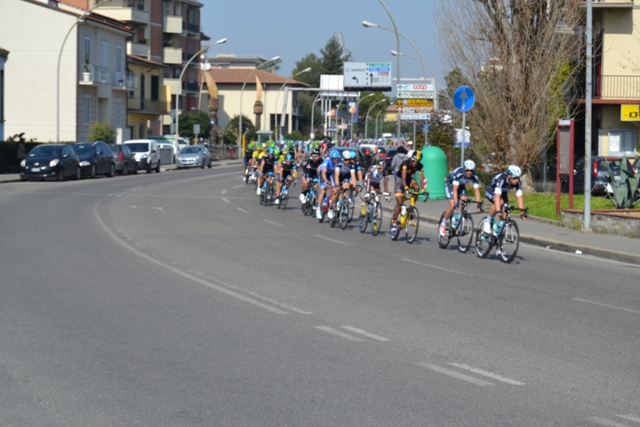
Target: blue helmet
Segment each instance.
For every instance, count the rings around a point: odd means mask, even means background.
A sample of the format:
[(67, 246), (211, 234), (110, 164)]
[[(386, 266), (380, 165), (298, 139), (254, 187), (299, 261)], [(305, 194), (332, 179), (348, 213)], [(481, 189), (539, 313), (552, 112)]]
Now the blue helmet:
[(267, 150), (267, 153), (270, 154), (274, 154), (274, 149), (271, 147), (270, 146)]
[(286, 157), (286, 161), (290, 161), (293, 160), (293, 156), (291, 154), (287, 154)]
[(334, 150), (330, 150), (329, 155), (330, 158), (333, 159), (340, 159), (340, 154), (338, 150), (332, 149)]

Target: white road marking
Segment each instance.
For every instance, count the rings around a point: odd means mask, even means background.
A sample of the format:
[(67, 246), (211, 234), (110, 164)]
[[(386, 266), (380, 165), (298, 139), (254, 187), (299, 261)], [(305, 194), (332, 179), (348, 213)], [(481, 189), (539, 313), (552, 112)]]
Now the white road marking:
[(351, 246), (351, 244), (336, 240), (328, 238), (323, 236), (317, 235), (314, 234), (313, 237), (316, 237), (321, 238), (328, 241), (344, 245)]
[(640, 417), (632, 415), (630, 415), (618, 414), (617, 417), (631, 421), (635, 422), (640, 423)]
[(472, 277), (472, 275), (453, 270), (443, 268), (428, 264), (415, 261), (404, 258), (400, 260), (407, 262), (412, 263), (430, 268), (431, 268), (451, 273)]
[(241, 208), (238, 207), (237, 209), (244, 213), (249, 214), (250, 214), (250, 212)]
[(222, 198), (222, 200), (229, 204), (230, 204), (230, 201), (226, 198)]
[(227, 191), (226, 189), (222, 191), (222, 192), (220, 193), (224, 195)]
[(390, 339), (377, 335), (368, 332), (351, 326), (340, 326), (343, 328), (355, 333), (357, 333), (369, 338), (380, 341), (390, 341)]
[(316, 326), (316, 328), (323, 331), (328, 333), (350, 341), (357, 342), (364, 342), (364, 340), (353, 336), (342, 332), (332, 328), (324, 326)]
[(575, 302), (576, 301), (592, 304), (614, 309), (635, 313), (639, 313), (640, 315), (640, 311), (611, 305), (596, 302), (582, 299), (578, 298), (574, 298)]
[(243, 187), (246, 185), (244, 184), (240, 185), (238, 185), (233, 187), (234, 189), (238, 188)]
[(158, 210), (162, 213), (164, 214), (164, 210), (163, 207), (156, 207), (144, 206), (130, 205), (129, 208), (136, 209), (145, 209)]
[(276, 222), (265, 219), (264, 220), (264, 221), (277, 226), (284, 227), (284, 225), (277, 223)]
[(313, 313), (288, 304), (279, 302), (270, 298), (266, 297), (247, 289), (242, 288), (233, 284), (223, 281), (217, 280), (218, 283), (229, 288), (237, 290), (245, 294), (249, 295), (254, 296), (259, 299), (281, 307), (297, 313), (302, 314), (308, 315)]
[(493, 383), (489, 382), (473, 377), (445, 368), (427, 363), (419, 363), (418, 365), (442, 374), (450, 376), (482, 387), (487, 386), (493, 386)]
[(519, 386), (525, 385), (525, 383), (512, 379), (487, 371), (464, 364), (452, 363), (448, 363), (449, 365), (463, 369), (477, 374), (485, 376), (492, 379), (504, 382), (508, 384)]
[(606, 419), (597, 417), (589, 417), (588, 420), (595, 423), (605, 426), (612, 427), (631, 427), (627, 425)]

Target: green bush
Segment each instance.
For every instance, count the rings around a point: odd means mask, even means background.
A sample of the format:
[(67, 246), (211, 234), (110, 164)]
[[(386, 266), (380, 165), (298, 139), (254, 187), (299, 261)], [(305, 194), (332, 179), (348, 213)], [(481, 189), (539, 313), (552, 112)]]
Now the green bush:
[(108, 144), (115, 142), (115, 131), (112, 126), (110, 122), (106, 121), (101, 122), (95, 122), (90, 125), (90, 132), (86, 142), (102, 141)]

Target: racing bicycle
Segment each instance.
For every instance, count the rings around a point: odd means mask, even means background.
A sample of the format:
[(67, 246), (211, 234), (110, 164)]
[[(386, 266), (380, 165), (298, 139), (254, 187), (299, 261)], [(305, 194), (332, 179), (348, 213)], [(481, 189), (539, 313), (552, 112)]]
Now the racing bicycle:
[[(474, 227), (472, 216), (467, 212), (467, 205), (470, 203), (476, 203), (482, 210), (482, 202), (472, 202), (462, 198), (459, 202), (460, 204), (460, 214), (453, 214), (447, 226), (445, 235), (443, 237), (438, 230), (438, 238), (437, 238), (440, 248), (444, 249), (448, 247), (450, 241), (453, 237), (457, 237), (458, 249), (461, 253), (466, 253), (471, 245), (473, 237)], [(444, 213), (443, 213), (438, 224), (442, 224)]]
[(380, 202), (380, 194), (375, 191), (370, 191), (367, 203), (363, 205), (358, 222), (361, 234), (365, 232), (369, 223), (371, 223), (372, 235), (376, 236), (379, 233), (383, 215), (382, 206)]
[(500, 211), (506, 214), (506, 219), (499, 233), (495, 236), (491, 233), (484, 232), (485, 223), (490, 223), (489, 219), (485, 218), (479, 223), (476, 235), (476, 248), (477, 256), (481, 258), (486, 258), (494, 245), (497, 247), (497, 254), (503, 262), (510, 263), (515, 259), (519, 245), (519, 229), (517, 224), (511, 217), (511, 211), (519, 211), (524, 219), (528, 216), (528, 208), (520, 209), (514, 206), (510, 206), (505, 203)]
[[(419, 213), (415, 205), (416, 198), (412, 196), (422, 195), (426, 196), (423, 202), (426, 202), (429, 196), (429, 193), (425, 191), (416, 192), (410, 189), (405, 191), (403, 198), (403, 203), (401, 206), (401, 210), (398, 219), (398, 224), (399, 228), (397, 228), (395, 233), (391, 232), (391, 239), (396, 241), (400, 233), (400, 229), (404, 229), (407, 243), (413, 243), (416, 239), (419, 226)], [(408, 200), (410, 202), (408, 207), (406, 204)]]

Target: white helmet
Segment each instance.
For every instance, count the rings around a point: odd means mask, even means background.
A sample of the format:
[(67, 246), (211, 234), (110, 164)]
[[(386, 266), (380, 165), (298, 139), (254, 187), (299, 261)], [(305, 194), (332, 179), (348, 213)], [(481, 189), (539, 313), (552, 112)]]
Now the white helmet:
[(464, 161), (463, 165), (465, 170), (471, 170), (471, 171), (475, 170), (475, 166), (476, 166), (474, 161), (470, 159), (469, 159), (465, 161)]
[(351, 159), (351, 152), (348, 150), (346, 150), (342, 152), (342, 155), (343, 159), (347, 160)]
[(511, 177), (515, 178), (519, 178), (522, 174), (522, 172), (520, 168), (516, 165), (512, 165), (514, 164), (507, 166), (507, 169), (506, 173)]

